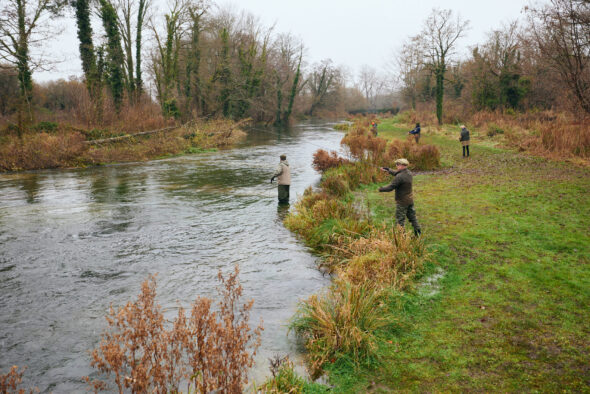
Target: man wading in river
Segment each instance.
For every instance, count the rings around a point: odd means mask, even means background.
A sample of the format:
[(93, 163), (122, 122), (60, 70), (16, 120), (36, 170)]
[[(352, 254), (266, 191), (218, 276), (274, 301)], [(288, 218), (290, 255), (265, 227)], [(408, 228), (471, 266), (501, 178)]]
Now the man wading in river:
[(378, 192), (389, 192), (395, 189), (396, 211), (396, 224), (404, 228), (405, 218), (406, 216), (411, 223), (414, 229), (414, 234), (418, 237), (421, 233), (421, 229), (417, 220), (414, 206), (412, 190), (412, 184), (413, 176), (409, 169), (407, 168), (409, 164), (408, 160), (402, 158), (395, 161), (397, 169), (395, 172), (386, 167), (382, 167), (381, 170), (394, 175), (394, 179), (388, 186), (380, 187)]
[(278, 186), (278, 198), (279, 204), (289, 204), (289, 192), (291, 180), (290, 171), (289, 165), (286, 159), (286, 155), (280, 155), (280, 162), (275, 172), (270, 181), (272, 183), (275, 178), (277, 178)]

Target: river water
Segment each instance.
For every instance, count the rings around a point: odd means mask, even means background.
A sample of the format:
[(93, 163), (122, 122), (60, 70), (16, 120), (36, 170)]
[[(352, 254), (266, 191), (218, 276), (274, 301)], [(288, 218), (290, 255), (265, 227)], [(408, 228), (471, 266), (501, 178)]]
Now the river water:
[(282, 153), (287, 154), (292, 170), (291, 203), (309, 186), (317, 183), (320, 177), (311, 167), (313, 153), (319, 148), (338, 150), (342, 133), (333, 130), (329, 124), (306, 123), (284, 130), (258, 128), (249, 132), (246, 141), (232, 150), (179, 157), (149, 162), (70, 170), (54, 170), (0, 175), (0, 373), (6, 373), (11, 365), (27, 366), (23, 387), (37, 387), (43, 392), (79, 392), (87, 389), (80, 377), (94, 374), (87, 351), (95, 347), (106, 324), (104, 317), (110, 304), (119, 306), (137, 298), (142, 282), (151, 274), (158, 273), (158, 300), (168, 317), (173, 317), (179, 304), (186, 307), (198, 296), (216, 296), (218, 270), (228, 273), (235, 264), (239, 265), (245, 298), (255, 300), (250, 322), (257, 323), (262, 317), (264, 328), (262, 343), (252, 375), (259, 383), (267, 373), (269, 356), (288, 354), (301, 365), (296, 342), (292, 335), (287, 336), (287, 324), (299, 301), (323, 288), (329, 282), (315, 269), (315, 256), (282, 225), (285, 209), (278, 206), (276, 184), (269, 181)]

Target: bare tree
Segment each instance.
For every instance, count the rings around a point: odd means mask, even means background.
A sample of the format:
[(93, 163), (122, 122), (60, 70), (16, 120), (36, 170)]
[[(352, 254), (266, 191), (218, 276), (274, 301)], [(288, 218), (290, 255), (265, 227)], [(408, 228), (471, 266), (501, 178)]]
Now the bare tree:
[(313, 67), (308, 80), (308, 84), (311, 95), (311, 105), (308, 114), (312, 117), (315, 110), (324, 106), (330, 93), (337, 92), (339, 87), (341, 86), (341, 77), (340, 70), (332, 64), (331, 59), (325, 59)]
[[(114, 5), (117, 11), (117, 21), (123, 44), (123, 49), (125, 53), (125, 70), (127, 74), (127, 87), (130, 99), (133, 97), (140, 97), (141, 93), (143, 81), (141, 75), (141, 59), (142, 39), (145, 20), (148, 11), (151, 4), (151, 0), (114, 0)], [(135, 42), (135, 52), (136, 66), (134, 70), (133, 50)], [(135, 26), (135, 40), (132, 35)], [(136, 22), (134, 26), (134, 18)]]
[(530, 25), (530, 33), (539, 51), (543, 57), (559, 74), (572, 95), (578, 107), (582, 109), (586, 114), (590, 114), (590, 0), (550, 0), (549, 4), (542, 7), (527, 9)]
[(416, 100), (418, 96), (418, 83), (421, 72), (423, 68), (423, 58), (424, 56), (418, 37), (411, 37), (402, 44), (396, 55), (396, 62), (395, 66), (397, 70), (398, 78), (401, 83), (401, 88), (403, 96), (410, 101), (412, 109), (416, 109)]
[(367, 65), (363, 65), (360, 70), (358, 77), (358, 84), (359, 88), (363, 93), (367, 101), (372, 108), (376, 110), (376, 97), (381, 94), (385, 85), (385, 79), (379, 75), (377, 71), (374, 67)]
[(0, 63), (6, 62), (17, 69), (19, 85), (18, 127), (20, 136), (25, 123), (24, 114), (26, 110), (29, 123), (33, 119), (33, 114), (31, 109), (32, 93), (32, 73), (34, 69), (42, 65), (42, 59), (31, 59), (30, 47), (40, 43), (46, 40), (55, 33), (48, 28), (49, 24), (47, 18), (51, 15), (57, 15), (63, 6), (63, 2), (56, 0), (37, 0), (31, 4), (26, 0), (7, 0), (2, 2), (0, 10)]
[(425, 52), (427, 66), (430, 68), (436, 79), (436, 111), (438, 123), (442, 125), (443, 109), (444, 85), (444, 80), (448, 65), (455, 53), (455, 47), (458, 39), (462, 37), (468, 28), (469, 21), (464, 21), (458, 16), (454, 19), (452, 10), (445, 10), (433, 9), (431, 14), (427, 19), (421, 35), (415, 38), (420, 39)]

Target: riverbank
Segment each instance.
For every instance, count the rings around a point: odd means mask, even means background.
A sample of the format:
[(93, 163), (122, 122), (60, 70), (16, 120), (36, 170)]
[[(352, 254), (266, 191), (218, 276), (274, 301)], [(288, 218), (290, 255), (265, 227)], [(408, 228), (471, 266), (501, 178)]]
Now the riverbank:
[(203, 151), (230, 147), (245, 137), (245, 132), (241, 129), (248, 121), (235, 122), (230, 120), (212, 120), (208, 121), (194, 122), (183, 125), (175, 125), (142, 132), (128, 133), (94, 129), (90, 130), (76, 129), (49, 122), (42, 122), (33, 130), (25, 134), (20, 138), (14, 134), (6, 134), (0, 137), (0, 172), (57, 168), (85, 167), (105, 164), (144, 161), (176, 155), (197, 153)]
[[(427, 259), (408, 285), (402, 288), (389, 287), (378, 305), (383, 322), (370, 333), (373, 337), (372, 357), (357, 357), (349, 351), (338, 352), (323, 365), (336, 392), (433, 391), (473, 391), (560, 390), (583, 391), (589, 383), (588, 359), (589, 331), (587, 326), (590, 280), (590, 211), (590, 170), (567, 163), (527, 156), (516, 151), (494, 147), (477, 129), (473, 131), (471, 157), (463, 160), (456, 127), (446, 125), (435, 132), (423, 131), (421, 143), (437, 145), (441, 152), (441, 171), (417, 173), (414, 179), (417, 214), (424, 231), (423, 240)], [(395, 207), (392, 193), (378, 193), (377, 188), (385, 183), (369, 183), (337, 199), (365, 207), (374, 226), (393, 223)], [(407, 139), (407, 131), (414, 126), (397, 118), (381, 120), (378, 135), (387, 139)], [(318, 223), (309, 231), (319, 238), (331, 230), (325, 223)], [(315, 349), (311, 346), (310, 355), (312, 360)]]

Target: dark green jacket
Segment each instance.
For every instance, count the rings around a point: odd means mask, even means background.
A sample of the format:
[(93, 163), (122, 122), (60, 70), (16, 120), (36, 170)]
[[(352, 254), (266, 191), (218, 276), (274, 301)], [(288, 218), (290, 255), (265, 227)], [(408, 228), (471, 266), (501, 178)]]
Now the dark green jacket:
[(460, 140), (461, 141), (469, 141), (470, 139), (470, 135), (469, 131), (465, 128), (463, 129), (461, 129)]
[(381, 192), (389, 192), (395, 189), (395, 195), (396, 203), (404, 206), (408, 206), (413, 204), (412, 184), (413, 176), (409, 169), (406, 168), (400, 171), (392, 173), (395, 175), (393, 180), (388, 186), (380, 187), (379, 190)]

